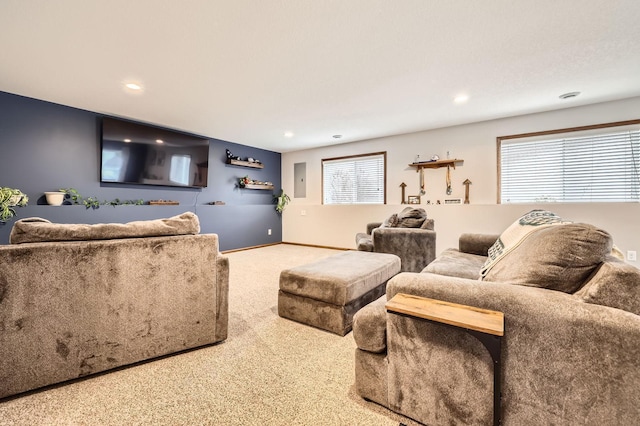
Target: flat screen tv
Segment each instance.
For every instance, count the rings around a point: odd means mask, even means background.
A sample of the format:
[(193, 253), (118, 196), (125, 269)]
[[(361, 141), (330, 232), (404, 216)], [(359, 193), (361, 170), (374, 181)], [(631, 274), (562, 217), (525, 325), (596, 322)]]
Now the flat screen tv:
[(207, 187), (209, 149), (209, 139), (165, 129), (108, 117), (104, 117), (102, 121), (101, 154), (101, 182), (112, 183), (152, 185), (195, 188)]

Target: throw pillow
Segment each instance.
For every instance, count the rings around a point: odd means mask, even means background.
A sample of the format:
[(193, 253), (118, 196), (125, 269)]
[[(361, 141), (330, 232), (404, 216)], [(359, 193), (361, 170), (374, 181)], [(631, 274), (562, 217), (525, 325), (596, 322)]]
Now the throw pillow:
[(490, 269), (512, 250), (516, 248), (521, 243), (532, 233), (545, 227), (567, 222), (563, 222), (561, 218), (552, 212), (538, 209), (529, 212), (522, 216), (506, 229), (488, 250), (488, 258), (480, 272), (481, 277), (486, 276)]
[(400, 213), (391, 215), (389, 218), (384, 221), (381, 227), (400, 228), (420, 228), (424, 223), (427, 218), (426, 210), (419, 208), (405, 207)]
[(14, 244), (38, 242), (100, 240), (125, 238), (198, 234), (200, 230), (199, 219), (193, 212), (187, 212), (180, 215), (164, 219), (137, 221), (126, 223), (86, 224), (65, 224), (53, 223), (41, 218), (28, 218), (16, 221), (10, 233), (10, 243)]
[(571, 223), (541, 228), (531, 233), (514, 248), (496, 262), (483, 279), (487, 281), (499, 281), (522, 285), (531, 286), (572, 293), (578, 289), (607, 257), (612, 251), (613, 244), (611, 236), (607, 232), (588, 224)]
[(589, 281), (579, 290), (574, 295), (589, 303), (602, 305), (620, 309), (639, 315), (640, 315), (640, 269), (637, 268), (611, 255), (595, 272)]

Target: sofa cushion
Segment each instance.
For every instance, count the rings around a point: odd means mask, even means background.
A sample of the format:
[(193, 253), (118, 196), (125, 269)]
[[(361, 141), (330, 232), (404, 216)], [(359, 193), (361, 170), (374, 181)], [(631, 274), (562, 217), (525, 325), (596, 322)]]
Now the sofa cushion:
[(624, 310), (640, 316), (640, 269), (637, 268), (621, 260), (611, 256), (598, 268), (586, 284), (579, 290), (574, 295), (589, 303), (603, 305)]
[(200, 230), (199, 219), (193, 212), (186, 212), (180, 215), (164, 219), (137, 221), (127, 223), (81, 224), (65, 224), (53, 223), (41, 218), (27, 218), (16, 221), (10, 233), (10, 244), (57, 241), (74, 241), (115, 239), (139, 237), (162, 236), (198, 234)]
[(582, 285), (593, 272), (607, 257), (611, 253), (613, 245), (611, 236), (607, 232), (588, 224), (574, 223), (568, 223), (541, 228), (531, 233), (514, 248), (496, 262), (483, 279), (487, 281), (500, 281), (573, 293)]
[(456, 249), (450, 248), (443, 251), (437, 258), (424, 268), (422, 272), (427, 272), (436, 274), (477, 280), (480, 276), (480, 270), (488, 257), (467, 253), (463, 253)]

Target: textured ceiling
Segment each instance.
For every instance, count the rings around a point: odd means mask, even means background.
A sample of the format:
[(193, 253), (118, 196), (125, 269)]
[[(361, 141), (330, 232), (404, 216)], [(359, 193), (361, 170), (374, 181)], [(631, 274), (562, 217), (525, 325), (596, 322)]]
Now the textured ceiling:
[[(0, 90), (280, 152), (353, 141), (631, 97), (640, 95), (640, 1), (636, 0), (256, 0), (135, 0), (0, 0)], [(123, 82), (132, 80), (142, 83), (145, 92), (133, 95), (122, 89)], [(471, 97), (466, 104), (453, 104), (453, 98), (463, 92)], [(579, 97), (562, 101), (557, 96), (572, 91), (583, 92)], [(295, 133), (291, 139), (282, 136), (287, 131)], [(336, 134), (344, 135), (339, 141), (331, 137)]]

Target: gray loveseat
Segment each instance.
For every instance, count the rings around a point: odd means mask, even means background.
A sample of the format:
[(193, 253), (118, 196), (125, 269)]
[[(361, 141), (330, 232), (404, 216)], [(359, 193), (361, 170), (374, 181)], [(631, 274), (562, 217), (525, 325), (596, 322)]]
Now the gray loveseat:
[(389, 281), (386, 296), (359, 311), (354, 318), (353, 335), (356, 342), (356, 389), (361, 396), (428, 425), (492, 424), (493, 366), (488, 352), (475, 338), (459, 329), (386, 312), (384, 303), (398, 292), (504, 312), (505, 332), (502, 342), (502, 420), (505, 425), (578, 424), (594, 425), (613, 424), (636, 424), (640, 416), (640, 270), (612, 255), (612, 241), (608, 233), (589, 225), (579, 224), (559, 224), (532, 233), (505, 256), (479, 281), (480, 272), (498, 236), (464, 234), (460, 237), (459, 249), (447, 249), (421, 273), (401, 273)]
[(199, 220), (192, 212), (171, 218), (122, 224), (72, 225), (53, 224), (36, 217), (16, 222), (12, 230), (10, 245), (0, 246), (0, 398), (152, 358), (226, 340), (228, 320), (228, 259), (219, 253), (217, 234), (199, 234)]

